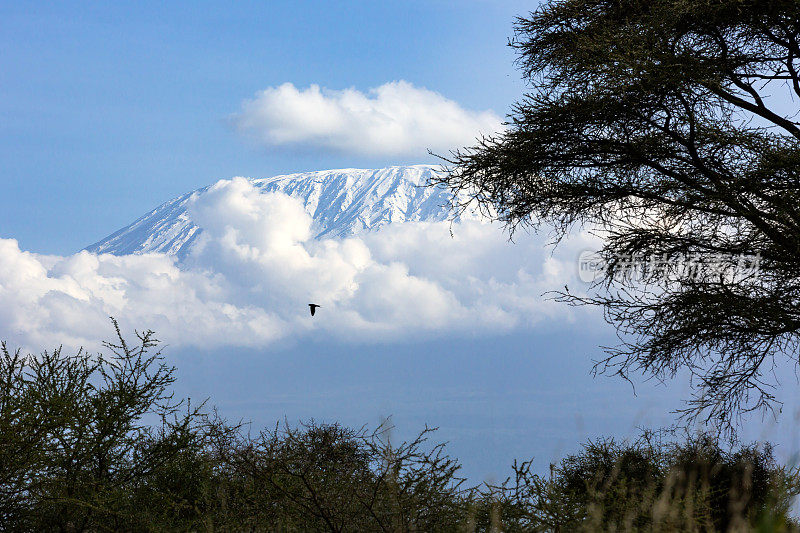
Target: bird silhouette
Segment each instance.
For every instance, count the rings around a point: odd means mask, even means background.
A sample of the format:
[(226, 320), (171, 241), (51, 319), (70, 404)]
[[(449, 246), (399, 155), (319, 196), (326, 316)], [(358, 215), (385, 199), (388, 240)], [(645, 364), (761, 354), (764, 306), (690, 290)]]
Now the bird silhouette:
[(309, 305), (311, 317), (315, 315), (316, 308), (321, 307), (320, 305), (311, 303)]

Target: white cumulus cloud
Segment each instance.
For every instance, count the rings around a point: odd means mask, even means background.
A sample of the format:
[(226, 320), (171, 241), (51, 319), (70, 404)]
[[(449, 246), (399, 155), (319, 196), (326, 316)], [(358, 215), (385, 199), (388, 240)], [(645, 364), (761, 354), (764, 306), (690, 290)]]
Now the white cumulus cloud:
[[(311, 238), (311, 220), (298, 200), (281, 193), (262, 193), (245, 179), (223, 180), (192, 199), (189, 213), (204, 231), (183, 263), (163, 254), (117, 256), (84, 252), (64, 257), (38, 255), (21, 250), (14, 239), (0, 239), (0, 337), (36, 350), (56, 345), (97, 347), (97, 341), (107, 336), (109, 315), (118, 318), (126, 328), (153, 329), (170, 345), (199, 346), (269, 346), (282, 339), (296, 340), (313, 336), (362, 342), (387, 342), (446, 334), (486, 334), (518, 328), (530, 328), (547, 321), (569, 321), (572, 310), (542, 298), (542, 293), (576, 281), (578, 252), (597, 243), (586, 234), (578, 234), (566, 241), (554, 254), (543, 245), (545, 238), (520, 235), (515, 244), (495, 225), (480, 222), (395, 224), (357, 238), (318, 240)], [(323, 305), (313, 319), (308, 312), (309, 301)]]
[(302, 90), (289, 83), (266, 89), (256, 94), (255, 98), (244, 102), (240, 113), (234, 115), (233, 122), (238, 130), (266, 146), (296, 146), (369, 156), (395, 156), (424, 157), (428, 150), (441, 153), (473, 144), (480, 134), (488, 135), (503, 129), (501, 118), (491, 111), (473, 111), (464, 109), (457, 103), (433, 91), (418, 87), (404, 81), (395, 81), (374, 88), (365, 93), (352, 88), (343, 90), (330, 90), (314, 85)]

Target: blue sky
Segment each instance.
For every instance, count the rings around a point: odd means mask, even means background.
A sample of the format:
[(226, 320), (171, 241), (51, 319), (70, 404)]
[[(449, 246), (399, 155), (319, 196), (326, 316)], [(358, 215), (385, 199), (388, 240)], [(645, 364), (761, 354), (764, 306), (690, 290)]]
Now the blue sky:
[(305, 150), (268, 150), (254, 146), (235, 133), (227, 119), (259, 90), (289, 82), (300, 88), (315, 84), (332, 89), (355, 88), (362, 91), (401, 79), (439, 93), (468, 109), (491, 110), (502, 116), (524, 87), (512, 64), (514, 55), (506, 45), (514, 16), (531, 9), (531, 2), (473, 1), (342, 2), (272, 1), (268, 2), (230, 2), (48, 3), (0, 2), (0, 188), (0, 237), (18, 238), (23, 249), (44, 253), (71, 253), (107, 235), (167, 199), (220, 179), (237, 175), (266, 176), (278, 173), (341, 167), (369, 167), (418, 162), (421, 157), (366, 157)]
[[(138, 304), (125, 323), (138, 328), (154, 327), (184, 292), (197, 291), (197, 307), (231, 304), (202, 299), (216, 279), (173, 269), (169, 258), (104, 260), (72, 255), (170, 198), (237, 175), (258, 177), (326, 168), (371, 167), (435, 161), (422, 150), (387, 153), (379, 143), (366, 153), (322, 143), (267, 145), (243, 133), (276, 134), (257, 118), (266, 112), (275, 127), (275, 106), (286, 102), (286, 92), (313, 99), (312, 84), (328, 89), (326, 105), (339, 101), (403, 79), (400, 93), (428, 102), (413, 108), (423, 115), (444, 98), (457, 106), (455, 124), (486, 122), (503, 116), (525, 88), (513, 65), (514, 54), (506, 45), (513, 18), (534, 8), (536, 3), (507, 1), (303, 2), (31, 3), (0, 1), (0, 275), (0, 298), (0, 339), (18, 334), (28, 344), (59, 331), (58, 343), (84, 339), (87, 330), (103, 339), (112, 331), (106, 321), (109, 305), (124, 297), (102, 291), (127, 274), (132, 279), (124, 295)], [(473, 258), (477, 273), (501, 263), (509, 273), (507, 289), (531, 309), (516, 328), (488, 333), (479, 323), (423, 336), (400, 335), (381, 343), (351, 333), (348, 341), (315, 331), (276, 345), (235, 346), (188, 346), (166, 336), (169, 357), (179, 367), (179, 393), (210, 399), (228, 416), (270, 425), (277, 419), (322, 418), (359, 426), (393, 414), (403, 437), (428, 424), (441, 427), (440, 439), (449, 440), (474, 480), (503, 478), (512, 459), (537, 455), (540, 467), (592, 436), (635, 434), (637, 425), (666, 425), (687, 391), (684, 378), (666, 388), (654, 382), (640, 383), (636, 397), (624, 381), (590, 378), (591, 362), (602, 355), (599, 344), (614, 344), (613, 331), (596, 316), (551, 310), (539, 298), (547, 280), (548, 254), (538, 240), (508, 246), (498, 260), (497, 238), (480, 234), (491, 245)], [(783, 455), (797, 448), (797, 433), (789, 423), (774, 430), (756, 416), (748, 421), (747, 436), (774, 438), (784, 444)], [(416, 268), (440, 269), (435, 261), (425, 267), (399, 251), (387, 259)], [(175, 331), (185, 336), (206, 333), (188, 319)], [(256, 126), (242, 126), (248, 102), (254, 102)], [(534, 283), (512, 277), (517, 264), (533, 279)], [(30, 317), (31, 331), (18, 331), (17, 321)], [(159, 311), (147, 316), (148, 304), (159, 298)], [(174, 293), (156, 283), (175, 279)], [(780, 391), (791, 401), (797, 387)], [(797, 421), (799, 414), (787, 406), (786, 415)], [(372, 270), (383, 273), (387, 265), (377, 262)], [(67, 257), (30, 256), (26, 251)]]

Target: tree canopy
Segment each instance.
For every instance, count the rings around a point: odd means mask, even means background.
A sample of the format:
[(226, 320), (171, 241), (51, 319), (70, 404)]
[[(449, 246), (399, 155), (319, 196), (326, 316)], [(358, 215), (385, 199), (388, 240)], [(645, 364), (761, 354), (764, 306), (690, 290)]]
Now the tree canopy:
[[(488, 208), (510, 226), (553, 227), (558, 240), (577, 227), (590, 227), (602, 237), (603, 271), (590, 289), (558, 293), (568, 303), (602, 305), (607, 319), (618, 327), (621, 341), (595, 368), (627, 377), (633, 372), (665, 379), (687, 369), (691, 373), (695, 391), (684, 413), (734, 430), (737, 417), (748, 410), (775, 408), (774, 382), (768, 375), (777, 357), (788, 356), (797, 362), (800, 325), (800, 127), (797, 116), (800, 93), (800, 3), (793, 1), (717, 0), (550, 0), (528, 16), (517, 19), (511, 45), (518, 53), (517, 64), (530, 89), (511, 109), (506, 130), (449, 156), (443, 183)], [(631, 275), (631, 262), (641, 265), (639, 275)]]

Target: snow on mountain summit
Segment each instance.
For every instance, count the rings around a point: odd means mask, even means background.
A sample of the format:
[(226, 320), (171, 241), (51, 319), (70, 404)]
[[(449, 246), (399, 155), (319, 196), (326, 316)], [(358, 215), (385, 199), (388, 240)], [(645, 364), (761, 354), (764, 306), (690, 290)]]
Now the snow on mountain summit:
[[(264, 193), (281, 192), (300, 200), (313, 220), (312, 229), (316, 238), (345, 237), (375, 230), (387, 224), (410, 221), (435, 221), (458, 220), (450, 209), (451, 193), (441, 188), (423, 186), (437, 173), (432, 166), (417, 165), (372, 169), (349, 169), (329, 170), (282, 175), (263, 179), (248, 178), (252, 185)], [(87, 247), (90, 252), (120, 255), (158, 252), (184, 257), (202, 230), (191, 219), (188, 206), (194, 195), (203, 195), (210, 187), (205, 187), (168, 201), (126, 227)], [(461, 217), (478, 218), (476, 213), (465, 213)]]

